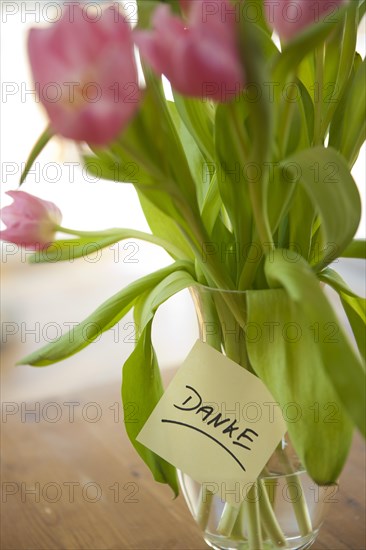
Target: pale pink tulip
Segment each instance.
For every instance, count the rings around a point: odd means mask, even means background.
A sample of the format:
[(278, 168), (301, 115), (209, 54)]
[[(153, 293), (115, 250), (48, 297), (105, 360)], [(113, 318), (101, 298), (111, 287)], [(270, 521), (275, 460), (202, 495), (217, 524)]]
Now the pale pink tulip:
[(172, 14), (170, 8), (166, 5), (159, 5), (153, 15), (153, 31), (135, 31), (135, 38), (142, 57), (149, 63), (157, 74), (166, 76), (174, 89), (184, 95), (207, 98), (223, 102), (231, 100), (240, 92), (244, 85), (244, 76), (238, 48), (238, 43), (236, 23), (229, 0), (196, 0), (190, 3), (186, 21)]
[(265, 7), (267, 19), (269, 24), (278, 34), (282, 38), (289, 39), (295, 36), (305, 28), (323, 19), (329, 14), (329, 17), (345, 0), (265, 0)]
[(62, 219), (62, 214), (55, 204), (41, 199), (23, 191), (10, 191), (6, 193), (13, 198), (14, 202), (10, 205), (5, 207), (0, 210), (0, 217), (7, 227), (5, 230), (0, 231), (0, 239), (33, 249), (42, 249), (54, 240), (54, 235)]
[(134, 56), (132, 32), (128, 22), (116, 8), (110, 7), (104, 10), (93, 20), (79, 5), (71, 4), (66, 9), (61, 19), (46, 29), (36, 28), (30, 30), (28, 46), (30, 62), (37, 91), (49, 117), (52, 129), (63, 136), (78, 141), (86, 141), (94, 145), (105, 145), (114, 139), (129, 121), (138, 108), (140, 96), (136, 63)]

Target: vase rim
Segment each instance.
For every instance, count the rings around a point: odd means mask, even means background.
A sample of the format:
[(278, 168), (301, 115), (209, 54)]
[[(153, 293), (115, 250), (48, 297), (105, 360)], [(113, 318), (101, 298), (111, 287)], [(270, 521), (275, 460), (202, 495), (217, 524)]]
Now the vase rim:
[(193, 285), (191, 285), (191, 289), (200, 291), (205, 291), (211, 293), (228, 294), (245, 295), (248, 291), (249, 289), (244, 290), (232, 289), (224, 289), (216, 287), (212, 287), (205, 285), (201, 284), (197, 282)]

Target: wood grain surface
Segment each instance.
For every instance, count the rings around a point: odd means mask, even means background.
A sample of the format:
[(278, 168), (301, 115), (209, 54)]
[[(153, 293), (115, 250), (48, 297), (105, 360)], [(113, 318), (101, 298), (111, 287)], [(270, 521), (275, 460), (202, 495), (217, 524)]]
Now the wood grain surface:
[[(2, 447), (1, 550), (52, 550), (56, 549), (81, 550), (199, 550), (207, 548), (181, 497), (174, 501), (168, 488), (154, 482), (149, 472), (128, 442), (123, 426), (118, 383), (101, 388), (91, 388), (75, 395), (62, 396), (56, 395), (44, 402), (2, 403)], [(365, 453), (363, 441), (356, 435), (350, 457), (340, 482), (340, 489), (317, 541), (313, 546), (314, 550), (362, 550), (366, 549), (365, 532)], [(133, 420), (135, 412), (132, 407), (124, 412)]]

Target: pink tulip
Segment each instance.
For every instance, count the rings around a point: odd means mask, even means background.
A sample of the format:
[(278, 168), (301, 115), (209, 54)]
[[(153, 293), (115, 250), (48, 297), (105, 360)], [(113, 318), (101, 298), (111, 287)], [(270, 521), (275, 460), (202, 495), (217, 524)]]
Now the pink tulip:
[(12, 204), (1, 209), (0, 213), (0, 217), (7, 227), (5, 230), (0, 231), (0, 239), (34, 249), (41, 249), (50, 244), (54, 239), (54, 235), (62, 219), (62, 214), (55, 204), (41, 199), (22, 191), (10, 191), (6, 193), (15, 200)]
[(28, 46), (31, 66), (39, 97), (48, 114), (52, 129), (63, 136), (78, 141), (86, 141), (94, 145), (105, 145), (114, 139), (127, 124), (138, 108), (140, 96), (136, 63), (135, 62), (131, 27), (117, 8), (110, 7), (102, 11), (96, 19), (91, 19), (81, 7), (75, 4), (70, 4), (59, 21), (45, 29), (31, 29)]
[(186, 21), (172, 14), (170, 8), (166, 5), (159, 5), (153, 15), (153, 31), (135, 31), (136, 42), (140, 49), (141, 56), (149, 63), (157, 74), (164, 74), (178, 92), (187, 96), (204, 97), (223, 102), (231, 100), (239, 93), (244, 84), (244, 76), (238, 49), (235, 19), (229, 0), (196, 0), (190, 3)]
[(323, 19), (327, 14), (331, 15), (345, 0), (266, 0), (265, 4), (267, 20), (271, 27), (278, 33), (281, 38), (290, 39), (307, 27)]

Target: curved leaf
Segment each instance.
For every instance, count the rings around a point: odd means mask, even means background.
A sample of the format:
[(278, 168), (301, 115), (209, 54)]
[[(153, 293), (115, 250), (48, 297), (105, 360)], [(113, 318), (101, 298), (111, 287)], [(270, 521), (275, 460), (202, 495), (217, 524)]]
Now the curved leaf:
[(202, 220), (207, 231), (210, 236), (214, 228), (215, 224), (218, 220), (222, 205), (219, 189), (217, 172), (216, 171), (211, 180), (206, 196), (202, 205), (201, 214)]
[(139, 200), (146, 219), (153, 234), (160, 239), (164, 239), (169, 238), (169, 242), (173, 245), (175, 249), (179, 250), (179, 255), (176, 256), (182, 259), (194, 260), (194, 255), (191, 249), (187, 243), (180, 230), (178, 225), (175, 221), (173, 216), (169, 216), (168, 213), (158, 208), (158, 206), (148, 199), (146, 195), (141, 192), (138, 192)]
[(140, 279), (132, 283), (106, 301), (89, 316), (75, 327), (62, 336), (57, 340), (30, 354), (17, 363), (20, 365), (25, 364), (43, 367), (63, 360), (82, 350), (91, 343), (104, 332), (112, 327), (125, 316), (132, 307), (137, 297), (148, 289), (153, 287), (168, 275), (176, 270), (184, 269), (187, 264), (184, 262), (177, 262), (165, 268)]
[(21, 175), (19, 186), (26, 180), (27, 175), (36, 159), (53, 136), (54, 135), (50, 127), (47, 127), (41, 135), (34, 146), (27, 160), (23, 171)]
[(365, 259), (366, 259), (366, 240), (364, 239), (359, 239), (355, 240), (352, 240), (352, 241), (342, 253), (341, 256), (346, 258)]
[(353, 68), (357, 41), (358, 9), (357, 2), (351, 1), (344, 19), (327, 42), (325, 51), (324, 70), (324, 77), (322, 87), (322, 96), (321, 98), (323, 109), (322, 135), (325, 135), (329, 125), (346, 88), (349, 83)]
[(349, 321), (359, 350), (364, 359), (366, 359), (366, 299), (358, 296), (352, 291), (338, 273), (333, 270), (328, 268), (319, 274), (319, 279), (328, 284), (338, 293), (344, 309)]
[(365, 140), (366, 136), (366, 88), (365, 84), (366, 74), (366, 58), (358, 67), (347, 92), (343, 100), (338, 107), (330, 127), (329, 144), (339, 150), (352, 167), (357, 158), (359, 151)]
[(283, 170), (294, 175), (294, 181), (301, 183), (321, 217), (324, 242), (323, 250), (315, 251), (317, 256), (313, 262), (317, 271), (338, 257), (351, 241), (358, 228), (361, 215), (361, 202), (357, 186), (343, 157), (333, 149), (319, 146), (314, 148), (298, 152), (282, 163)]
[[(321, 367), (327, 376), (342, 403), (355, 423), (364, 435), (366, 430), (365, 390), (366, 384), (365, 369), (339, 324), (337, 317), (320, 287), (318, 279), (311, 269), (308, 263), (297, 254), (289, 251), (277, 249), (266, 261), (265, 272), (269, 285), (273, 288), (283, 287), (295, 305), (300, 319), (304, 318), (308, 324), (307, 326), (318, 327), (322, 334), (328, 329), (334, 329), (335, 337), (330, 339), (318, 337), (318, 341), (309, 346), (309, 353), (315, 354), (315, 349), (321, 358)], [(315, 374), (313, 378), (313, 383), (317, 383)]]
[(153, 318), (159, 306), (179, 292), (189, 287), (193, 286), (196, 282), (190, 274), (185, 271), (176, 271), (165, 278), (151, 290), (146, 292), (136, 303), (134, 309), (135, 318), (140, 331), (143, 331), (148, 324)]
[(134, 404), (137, 411), (137, 418), (130, 420), (125, 416), (125, 427), (130, 440), (135, 449), (150, 469), (156, 481), (169, 484), (176, 497), (179, 493), (175, 467), (170, 464), (143, 445), (135, 440), (137, 436), (153, 410), (163, 393), (163, 388), (156, 356), (151, 340), (151, 331), (152, 319), (142, 333), (134, 350), (123, 366), (122, 389), (122, 400), (125, 405)]
[[(275, 399), (282, 408), (292, 442), (304, 465), (312, 478), (320, 485), (336, 482), (346, 460), (352, 437), (352, 425), (339, 397), (331, 384), (325, 369), (319, 347), (314, 341), (314, 336), (309, 327), (309, 320), (300, 301), (294, 301), (284, 289), (275, 290), (247, 291), (248, 318), (247, 346), (250, 362), (255, 372), (265, 383)], [(250, 327), (255, 327), (255, 333), (251, 332)]]

